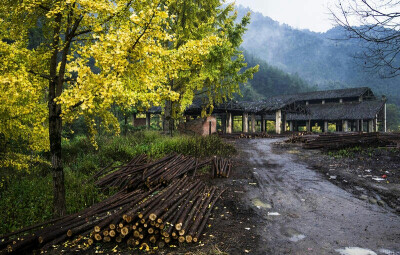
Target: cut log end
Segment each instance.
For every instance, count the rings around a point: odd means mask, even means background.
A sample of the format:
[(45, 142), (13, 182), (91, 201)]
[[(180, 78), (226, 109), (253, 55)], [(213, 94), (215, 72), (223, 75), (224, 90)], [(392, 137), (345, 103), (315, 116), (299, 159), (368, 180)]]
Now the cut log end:
[(90, 247), (94, 242), (94, 240), (90, 238), (89, 238), (87, 242), (87, 243)]
[(97, 241), (101, 241), (102, 240), (102, 236), (98, 233), (97, 232), (94, 236), (95, 240)]
[(153, 213), (151, 213), (149, 217), (149, 218), (151, 221), (155, 221), (157, 218), (157, 216)]
[(125, 236), (128, 235), (129, 231), (128, 227), (123, 227), (121, 230), (121, 234)]
[(165, 247), (165, 242), (161, 241), (158, 242), (158, 247), (161, 249)]
[(191, 243), (193, 240), (192, 236), (191, 235), (187, 235), (185, 238), (185, 239), (187, 243)]
[(149, 239), (151, 243), (155, 244), (157, 240), (157, 239), (154, 235), (149, 238), (151, 239)]
[(178, 231), (182, 229), (182, 225), (184, 224), (181, 223), (179, 223), (175, 225), (175, 229), (178, 230)]

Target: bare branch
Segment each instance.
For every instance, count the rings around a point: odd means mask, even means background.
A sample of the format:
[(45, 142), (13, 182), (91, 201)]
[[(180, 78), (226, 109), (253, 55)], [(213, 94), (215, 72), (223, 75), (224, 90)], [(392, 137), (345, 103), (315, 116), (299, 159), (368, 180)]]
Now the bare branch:
[(347, 32), (347, 39), (356, 39), (364, 42), (365, 50), (362, 55), (365, 61), (365, 67), (375, 69), (384, 77), (391, 77), (400, 75), (400, 59), (399, 55), (400, 47), (400, 13), (397, 11), (400, 7), (400, 1), (384, 0), (339, 0), (335, 11), (330, 9), (334, 21)]

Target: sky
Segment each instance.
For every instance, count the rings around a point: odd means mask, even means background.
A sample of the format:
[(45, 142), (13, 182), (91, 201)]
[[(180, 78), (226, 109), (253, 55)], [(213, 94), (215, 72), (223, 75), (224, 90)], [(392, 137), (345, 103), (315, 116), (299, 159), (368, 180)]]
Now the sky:
[(325, 32), (334, 26), (334, 23), (331, 19), (329, 12), (328, 6), (332, 7), (335, 3), (335, 0), (236, 0), (227, 1), (228, 2), (236, 2), (237, 5), (242, 5), (246, 7), (250, 7), (253, 11), (262, 13), (264, 16), (268, 16), (278, 22), (287, 24), (295, 28), (302, 29), (308, 29), (315, 32)]

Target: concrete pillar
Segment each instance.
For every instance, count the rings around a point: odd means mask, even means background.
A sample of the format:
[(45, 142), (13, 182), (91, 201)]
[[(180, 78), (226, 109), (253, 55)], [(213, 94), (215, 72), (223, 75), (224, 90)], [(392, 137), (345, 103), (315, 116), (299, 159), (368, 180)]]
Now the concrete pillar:
[(324, 121), (324, 132), (327, 133), (328, 131), (328, 121)]
[(359, 132), (360, 128), (360, 121), (359, 120), (355, 120), (355, 131), (358, 132)]
[(368, 132), (373, 132), (374, 126), (374, 122), (373, 124), (374, 121), (373, 120), (369, 120), (368, 123)]
[(256, 120), (255, 115), (253, 112), (251, 115), (251, 132), (254, 133), (255, 133)]
[(277, 111), (276, 112), (275, 129), (277, 134), (281, 134), (283, 130), (282, 129), (282, 112), (283, 111), (279, 110)]
[(362, 102), (363, 100), (363, 96), (360, 96), (359, 98), (359, 102)]
[(226, 116), (226, 133), (232, 133), (232, 113), (227, 113)]
[(222, 133), (226, 133), (226, 115), (221, 115), (221, 125)]
[(293, 132), (294, 130), (294, 128), (293, 121), (290, 121), (289, 124), (289, 131)]
[(343, 132), (348, 132), (349, 131), (348, 122), (347, 120), (343, 120)]
[(339, 99), (339, 103), (343, 103), (343, 99)]
[(285, 132), (286, 130), (287, 124), (287, 120), (286, 113), (284, 112), (282, 112), (282, 132)]
[(266, 124), (264, 119), (264, 115), (261, 115), (261, 132), (265, 132), (266, 130), (266, 125), (264, 124)]
[(378, 132), (379, 130), (378, 119), (378, 115), (376, 115), (376, 117), (374, 121), (375, 126), (374, 129), (375, 127), (375, 132)]
[(248, 133), (248, 113), (243, 113), (242, 118), (242, 132), (247, 133)]
[(387, 132), (387, 115), (386, 106), (386, 102), (384, 105), (384, 117), (383, 122), (384, 122), (383, 126), (384, 124), (384, 128), (383, 132)]
[(322, 100), (322, 104), (325, 104), (325, 100)]
[(311, 132), (311, 120), (307, 120), (309, 121), (306, 121), (306, 130), (307, 132)]
[(362, 132), (364, 132), (364, 123), (362, 119), (360, 121), (360, 127), (359, 131)]
[(151, 122), (151, 117), (150, 113), (146, 113), (146, 128), (149, 129), (150, 129), (150, 124), (151, 126), (150, 120)]
[(309, 101), (306, 101), (306, 105), (309, 105)]
[(297, 120), (296, 122), (295, 120), (293, 126), (294, 124), (294, 131), (299, 131), (299, 128)]

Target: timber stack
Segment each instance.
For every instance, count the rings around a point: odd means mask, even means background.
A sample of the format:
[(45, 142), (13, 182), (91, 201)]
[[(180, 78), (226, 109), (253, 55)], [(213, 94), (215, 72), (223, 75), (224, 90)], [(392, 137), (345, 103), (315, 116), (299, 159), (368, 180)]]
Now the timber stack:
[(231, 160), (217, 157), (214, 157), (211, 168), (212, 168), (212, 174), (213, 178), (229, 178), (229, 176), (231, 172), (232, 164)]
[[(7, 234), (0, 237), (0, 254), (24, 253), (39, 249), (46, 250), (57, 244), (70, 240), (75, 244), (83, 244), (89, 246), (97, 242), (111, 242), (120, 243), (124, 242), (130, 247), (136, 247), (147, 250), (173, 244), (197, 242), (202, 234), (216, 202), (223, 192), (214, 187), (207, 187), (202, 181), (187, 176), (191, 171), (193, 176), (195, 171), (212, 161), (208, 160), (201, 162), (194, 158), (176, 154), (172, 154), (154, 162), (147, 162), (146, 157), (142, 155), (133, 159), (125, 165), (117, 168), (108, 167), (101, 170), (105, 175), (96, 173), (93, 179), (100, 189), (105, 189), (115, 186), (119, 191), (103, 201), (80, 212), (55, 219)], [(231, 164), (224, 161), (224, 165)]]
[[(108, 189), (112, 187), (120, 189), (128, 188), (131, 189), (143, 188), (145, 186), (150, 187), (154, 185), (162, 183), (165, 184), (174, 179), (190, 172), (194, 175), (197, 169), (203, 167), (211, 161), (207, 160), (200, 162), (195, 158), (178, 154), (171, 154), (157, 161), (145, 164), (143, 163), (145, 158), (141, 155), (139, 159), (136, 158), (126, 165), (121, 167), (113, 172), (106, 175), (95, 182), (96, 186), (97, 186), (104, 190)], [(137, 162), (136, 164), (131, 164), (132, 161)]]
[(260, 132), (258, 133), (221, 133), (218, 135), (222, 138), (229, 139), (247, 139), (264, 138), (272, 138), (277, 137), (282, 135), (272, 135), (264, 132)]
[(397, 147), (400, 143), (400, 134), (381, 133), (375, 132), (373, 133), (337, 133), (327, 134), (313, 135), (309, 135), (298, 137), (293, 137), (286, 142), (292, 143), (297, 142), (303, 143), (303, 147), (306, 149), (323, 149), (332, 150), (345, 148), (358, 146), (365, 147), (371, 146), (376, 147)]

